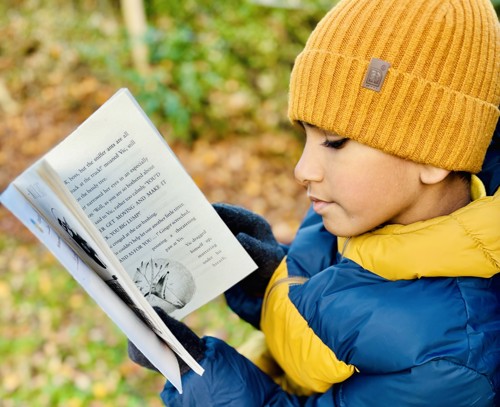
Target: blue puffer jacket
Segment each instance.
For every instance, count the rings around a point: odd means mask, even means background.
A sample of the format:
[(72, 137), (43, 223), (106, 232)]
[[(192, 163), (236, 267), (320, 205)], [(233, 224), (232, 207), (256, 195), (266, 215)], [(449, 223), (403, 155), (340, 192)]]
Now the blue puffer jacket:
[[(408, 225), (391, 225), (349, 240), (337, 239), (325, 230), (319, 217), (311, 212), (307, 215), (284, 261), (269, 284), (262, 309), (255, 307), (271, 353), (283, 370), (282, 382), (298, 392), (290, 393), (227, 344), (214, 338), (206, 337), (207, 353), (201, 364), (206, 370), (202, 377), (190, 372), (183, 377), (184, 394), (180, 395), (168, 382), (161, 396), (167, 406), (340, 406), (353, 407), (422, 406), (500, 406), (500, 180), (500, 162), (497, 136), (490, 150), (482, 178), (486, 187), (476, 178), (473, 182), (473, 202), (450, 215)], [(242, 301), (243, 314), (249, 317), (248, 304)]]

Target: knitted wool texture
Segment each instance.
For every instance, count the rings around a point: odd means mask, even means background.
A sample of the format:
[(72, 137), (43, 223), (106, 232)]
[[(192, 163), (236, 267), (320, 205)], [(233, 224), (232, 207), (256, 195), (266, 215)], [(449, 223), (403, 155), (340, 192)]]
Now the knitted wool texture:
[[(303, 51), (297, 58), (291, 76), (289, 100), (289, 118), (294, 122), (303, 121), (399, 157), (455, 171), (479, 172), (499, 116), (500, 92), (500, 24), (489, 0), (345, 0), (336, 5), (319, 23), (309, 38)], [(372, 58), (378, 58), (390, 64), (379, 91), (364, 87), (365, 76)]]

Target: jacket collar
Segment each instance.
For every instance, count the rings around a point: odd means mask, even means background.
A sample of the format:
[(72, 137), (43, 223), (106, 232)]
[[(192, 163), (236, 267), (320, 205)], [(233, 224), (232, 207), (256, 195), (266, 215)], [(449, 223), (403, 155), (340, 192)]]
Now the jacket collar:
[(366, 269), (388, 280), (407, 280), (425, 277), (479, 277), (488, 278), (500, 272), (500, 189), (494, 196), (486, 196), (485, 188), (479, 179), (473, 175), (471, 186), (472, 203), (448, 215), (414, 223), (409, 225), (389, 225), (368, 233), (351, 238), (347, 241), (343, 238), (338, 238), (338, 247), (344, 257), (351, 259)]

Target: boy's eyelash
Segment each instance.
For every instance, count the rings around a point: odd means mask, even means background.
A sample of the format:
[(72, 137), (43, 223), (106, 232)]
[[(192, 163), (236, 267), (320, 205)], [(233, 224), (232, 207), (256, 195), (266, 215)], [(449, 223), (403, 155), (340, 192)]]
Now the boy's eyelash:
[(321, 144), (324, 146), (329, 148), (338, 149), (342, 148), (349, 139), (347, 138), (341, 138), (343, 139), (335, 140), (331, 140), (325, 139), (325, 141)]

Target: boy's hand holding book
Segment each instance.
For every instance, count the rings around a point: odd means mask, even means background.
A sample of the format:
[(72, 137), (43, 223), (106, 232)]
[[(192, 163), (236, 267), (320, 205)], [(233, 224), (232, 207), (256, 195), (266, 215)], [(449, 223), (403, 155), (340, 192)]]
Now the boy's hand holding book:
[(285, 255), (285, 252), (275, 238), (268, 222), (262, 217), (241, 207), (236, 206), (223, 203), (213, 204), (213, 206), (216, 211), (257, 265), (258, 269), (249, 275), (238, 284), (246, 293), (258, 296), (263, 296), (268, 283), (274, 272), (281, 262)]
[[(184, 324), (171, 317), (160, 308), (155, 306), (154, 309), (165, 324), (184, 347), (198, 363), (204, 358), (205, 346), (202, 340), (189, 328)], [(128, 342), (128, 354), (131, 360), (140, 365), (151, 370), (158, 371), (155, 367), (136, 347), (129, 339)], [(179, 365), (180, 374), (183, 375), (191, 369), (189, 367), (181, 358), (176, 355)]]

